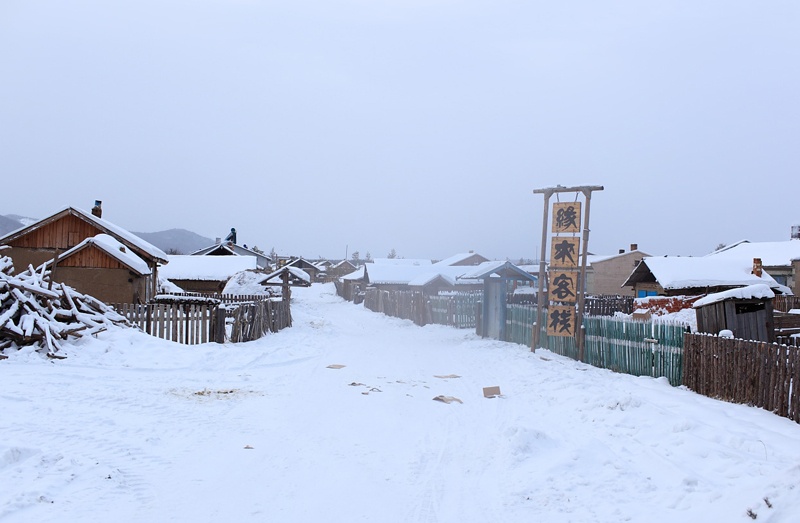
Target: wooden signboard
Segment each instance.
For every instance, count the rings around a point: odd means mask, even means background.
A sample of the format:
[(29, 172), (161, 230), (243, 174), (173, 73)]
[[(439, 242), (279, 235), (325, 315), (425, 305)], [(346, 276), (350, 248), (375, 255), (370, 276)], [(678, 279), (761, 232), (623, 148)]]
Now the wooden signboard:
[(580, 238), (576, 237), (552, 237), (551, 244), (550, 267), (554, 268), (577, 269), (579, 264), (580, 242)]
[(580, 232), (581, 211), (581, 202), (559, 202), (553, 204), (552, 232), (556, 234), (569, 233), (576, 233)]
[(576, 303), (578, 293), (577, 289), (578, 271), (572, 271), (554, 270), (549, 272), (548, 297), (550, 301), (565, 303)]
[(558, 336), (571, 337), (575, 335), (576, 321), (576, 313), (574, 305), (562, 306), (551, 305), (547, 311), (547, 336)]

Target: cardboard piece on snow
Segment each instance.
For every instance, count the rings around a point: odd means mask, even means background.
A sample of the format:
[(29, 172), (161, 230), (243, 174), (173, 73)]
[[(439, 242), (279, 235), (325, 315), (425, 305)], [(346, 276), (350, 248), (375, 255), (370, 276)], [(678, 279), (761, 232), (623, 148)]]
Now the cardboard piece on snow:
[(345, 367), (345, 365), (337, 364), (330, 364), (332, 365), (328, 365), (327, 368), (332, 369), (340, 369)]
[(450, 375), (434, 375), (435, 378), (446, 379), (456, 378), (460, 378), (461, 376), (453, 374), (448, 374)]
[(440, 395), (433, 398), (434, 401), (437, 401), (449, 404), (455, 402), (464, 404), (463, 403), (463, 401), (458, 398), (452, 396), (448, 396)]
[(501, 394), (499, 386), (493, 386), (489, 387), (484, 387), (483, 390), (483, 394), (485, 398), (492, 398), (496, 397), (501, 396)]

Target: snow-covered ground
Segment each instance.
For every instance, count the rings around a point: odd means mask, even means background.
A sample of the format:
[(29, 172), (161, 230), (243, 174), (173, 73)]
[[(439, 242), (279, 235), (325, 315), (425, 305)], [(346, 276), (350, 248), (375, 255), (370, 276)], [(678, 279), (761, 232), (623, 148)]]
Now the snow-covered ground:
[[(535, 354), (522, 346), (477, 338), (472, 332), (439, 326), (419, 327), (340, 301), (329, 284), (293, 290), (295, 327), (247, 344), (185, 347), (122, 329), (71, 345), (64, 361), (49, 361), (25, 349), (0, 362), (0, 522), (318, 521), (421, 522), (669, 522), (752, 521), (748, 509), (759, 521), (796, 522), (800, 514), (800, 425), (762, 410), (715, 401), (657, 379), (631, 377), (593, 368), (539, 349)], [(499, 386), (503, 397), (484, 399), (482, 387)], [(432, 399), (441, 395), (460, 399), (449, 404)]]

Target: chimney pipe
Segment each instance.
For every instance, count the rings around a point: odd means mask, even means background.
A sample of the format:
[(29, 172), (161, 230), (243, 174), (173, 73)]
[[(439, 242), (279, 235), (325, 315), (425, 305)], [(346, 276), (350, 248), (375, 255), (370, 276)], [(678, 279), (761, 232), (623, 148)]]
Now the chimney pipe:
[(753, 261), (753, 265), (752, 274), (753, 274), (758, 277), (761, 278), (763, 273), (762, 268), (762, 262), (761, 258), (754, 258)]
[(621, 254), (625, 253), (625, 250), (623, 249), (619, 249), (619, 254)]
[(634, 251), (638, 250), (638, 244), (634, 243), (630, 244), (630, 250), (632, 251)]
[(102, 218), (102, 201), (98, 200), (95, 200), (94, 206), (91, 210), (92, 215), (96, 216), (98, 218)]

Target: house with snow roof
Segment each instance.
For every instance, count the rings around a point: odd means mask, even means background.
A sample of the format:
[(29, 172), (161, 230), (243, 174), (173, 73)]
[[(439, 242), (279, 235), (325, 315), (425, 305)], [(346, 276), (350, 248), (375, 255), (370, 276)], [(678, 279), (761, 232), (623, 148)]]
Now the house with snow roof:
[(459, 278), (473, 266), (436, 266), (431, 264), (425, 265), (407, 265), (375, 264), (369, 263), (364, 265), (364, 274), (363, 281), (366, 285), (384, 290), (422, 290), (428, 294), (435, 294), (444, 289), (473, 290), (478, 289), (482, 286), (473, 280), (463, 280)]
[(312, 279), (308, 273), (298, 267), (291, 265), (286, 265), (256, 280), (261, 286), (298, 286), (307, 287), (311, 285)]
[(693, 307), (696, 311), (697, 325), (697, 332), (704, 333), (717, 334), (724, 330), (729, 330), (736, 338), (769, 342), (775, 342), (774, 313), (772, 301), (776, 294), (766, 284), (755, 284), (710, 294), (694, 302)]
[(378, 258), (341, 278), (340, 283), (342, 289), (340, 293), (345, 299), (353, 300), (359, 292), (365, 290), (368, 286), (386, 290), (420, 290), (427, 294), (435, 294), (443, 290), (478, 290), (482, 288), (482, 283), (475, 280), (465, 280), (460, 277), (487, 258), (471, 252), (452, 256), (435, 263), (425, 259), (389, 258)]
[(269, 270), (272, 268), (269, 257), (262, 253), (257, 252), (244, 246), (235, 243), (231, 241), (223, 241), (218, 238), (215, 244), (196, 251), (190, 254), (193, 256), (247, 256), (256, 257), (258, 268), (262, 270)]
[(623, 286), (631, 273), (642, 260), (651, 255), (638, 249), (638, 244), (631, 244), (628, 252), (621, 248), (618, 254), (612, 255), (601, 255), (591, 254), (587, 255), (586, 279), (585, 292), (589, 295), (595, 296), (604, 295), (611, 295), (634, 296), (634, 289)]
[(317, 281), (317, 278), (321, 270), (318, 266), (311, 262), (303, 258), (300, 257), (291, 259), (286, 263), (282, 266), (290, 266), (301, 270), (308, 274), (311, 278), (311, 281)]
[(735, 259), (721, 259), (713, 257), (691, 257), (665, 256), (643, 258), (624, 283), (625, 286), (632, 288), (636, 297), (642, 297), (659, 295), (674, 296), (688, 295), (690, 296), (703, 295), (756, 284), (765, 284), (777, 294), (791, 294), (791, 289), (780, 284), (765, 271), (754, 267), (751, 261)]
[(236, 274), (245, 271), (259, 271), (256, 257), (239, 255), (227, 256), (221, 256), (169, 255), (169, 265), (162, 268), (161, 276), (182, 289), (186, 292), (209, 293), (217, 294), (221, 293), (228, 281)]
[(67, 283), (81, 292), (107, 302), (145, 302), (157, 293), (159, 267), (168, 263), (168, 256), (158, 248), (126, 230), (102, 218), (101, 202), (97, 200), (91, 212), (73, 207), (67, 207), (43, 219), (9, 233), (0, 239), (0, 244), (8, 247), (3, 253), (12, 259), (17, 273), (26, 270), (29, 266), (38, 267), (46, 263), (55, 273), (54, 280)]
[(489, 259), (473, 251), (470, 251), (466, 253), (459, 253), (432, 264), (438, 266), (476, 266), (482, 263), (489, 261)]
[(351, 261), (347, 260), (343, 260), (335, 264), (328, 268), (327, 273), (330, 278), (336, 278), (344, 276), (352, 273), (358, 269)]
[[(746, 239), (721, 248), (707, 255), (710, 258), (747, 261), (751, 262), (755, 259), (760, 259), (763, 267), (777, 282), (790, 288), (798, 295), (800, 288), (800, 275), (795, 266), (794, 261), (800, 257), (800, 237), (793, 237), (786, 241), (764, 242), (751, 242)], [(794, 234), (800, 236), (800, 232)]]

